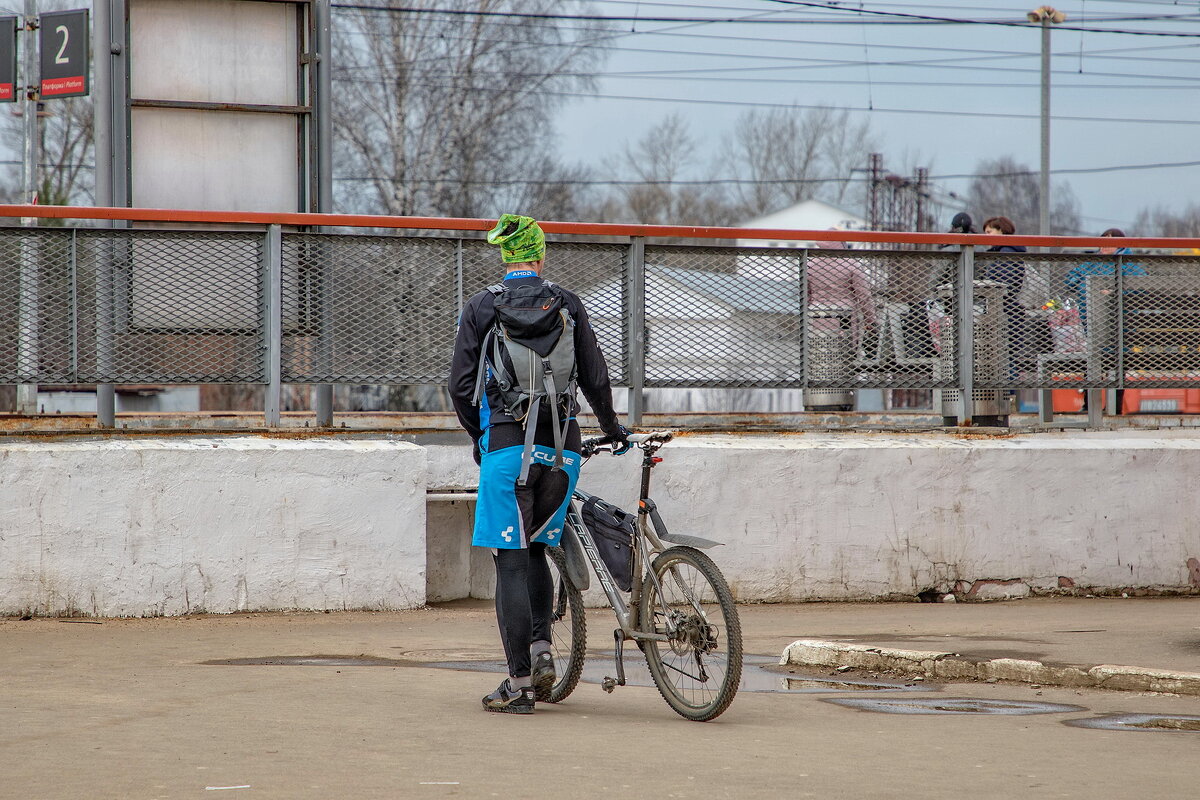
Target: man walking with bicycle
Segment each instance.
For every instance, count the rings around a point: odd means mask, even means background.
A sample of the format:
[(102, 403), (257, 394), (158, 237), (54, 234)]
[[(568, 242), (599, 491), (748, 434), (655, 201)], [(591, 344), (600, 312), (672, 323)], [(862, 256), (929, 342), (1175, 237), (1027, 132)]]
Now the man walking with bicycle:
[(503, 281), (470, 298), (459, 322), (448, 388), (459, 420), (473, 441), (475, 458), (481, 468), (472, 545), (491, 549), (496, 563), (496, 613), (510, 676), (482, 701), (485, 711), (532, 714), (537, 696), (544, 697), (556, 681), (550, 638), (553, 587), (545, 547), (559, 544), (568, 505), (582, 462), (575, 389), (581, 388), (607, 437), (627, 449), (627, 431), (619, 424), (613, 407), (607, 367), (584, 308), (576, 294), (540, 278), (546, 251), (544, 234), (532, 217), (504, 214), (487, 236), (487, 241), (500, 247), (505, 273)]

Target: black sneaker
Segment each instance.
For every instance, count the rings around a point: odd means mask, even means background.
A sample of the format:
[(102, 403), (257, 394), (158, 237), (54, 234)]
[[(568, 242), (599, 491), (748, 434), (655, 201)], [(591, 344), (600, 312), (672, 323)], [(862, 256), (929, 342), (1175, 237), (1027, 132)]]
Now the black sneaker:
[(549, 702), (550, 695), (557, 678), (554, 660), (551, 653), (547, 651), (540, 654), (534, 659), (531, 680), (535, 690), (536, 700), (540, 702)]
[(482, 699), (483, 710), (491, 712), (522, 714), (533, 714), (535, 705), (535, 695), (532, 687), (523, 687), (514, 691), (511, 687), (510, 682), (506, 679), (497, 689)]

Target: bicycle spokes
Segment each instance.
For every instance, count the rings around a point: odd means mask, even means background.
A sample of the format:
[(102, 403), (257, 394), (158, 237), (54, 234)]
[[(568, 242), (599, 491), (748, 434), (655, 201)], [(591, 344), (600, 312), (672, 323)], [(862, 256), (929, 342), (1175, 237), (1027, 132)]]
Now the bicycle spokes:
[(650, 640), (645, 643), (647, 659), (661, 693), (677, 712), (690, 719), (707, 720), (717, 716), (731, 701), (740, 678), (741, 657), (740, 628), (731, 594), (723, 578), (707, 556), (691, 548), (677, 547), (665, 551), (653, 564), (652, 573), (659, 581), (646, 580), (642, 607), (655, 633), (665, 637), (665, 641)]

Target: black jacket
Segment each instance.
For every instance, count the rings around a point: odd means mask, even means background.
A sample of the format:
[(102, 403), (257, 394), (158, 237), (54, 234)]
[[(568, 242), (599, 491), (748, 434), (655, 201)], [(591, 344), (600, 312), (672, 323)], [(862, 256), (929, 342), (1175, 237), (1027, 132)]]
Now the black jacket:
[[(485, 290), (472, 297), (465, 306), (458, 328), (448, 388), (460, 423), (477, 445), (483, 433), (479, 408), (473, 402), (483, 341), (496, 324), (493, 293)], [(605, 361), (582, 303), (576, 295), (559, 286), (565, 305), (575, 324), (574, 334), (578, 385), (597, 417), (600, 426), (606, 435), (619, 435), (620, 426), (613, 408), (610, 381)], [(485, 388), (491, 416), (488, 425), (517, 424), (513, 417), (505, 412), (498, 388), (494, 380), (489, 380)], [(543, 279), (539, 277), (522, 277), (505, 280), (505, 286), (538, 285)], [(550, 415), (542, 414), (543, 422)], [(542, 438), (539, 424), (539, 444)]]

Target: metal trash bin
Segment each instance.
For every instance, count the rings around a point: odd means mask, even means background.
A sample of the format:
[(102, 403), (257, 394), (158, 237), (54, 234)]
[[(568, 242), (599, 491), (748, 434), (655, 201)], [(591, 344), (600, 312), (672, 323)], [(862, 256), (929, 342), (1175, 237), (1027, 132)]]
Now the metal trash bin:
[[(1008, 361), (1006, 326), (1003, 298), (1008, 286), (998, 281), (974, 280), (973, 284), (974, 350), (975, 379), (997, 384), (1006, 373)], [(1008, 416), (1012, 413), (1013, 397), (1004, 389), (974, 389), (968, 407), (964, 408), (962, 393), (960, 389), (942, 389), (940, 393), (940, 406), (944, 424), (955, 425), (959, 419), (969, 418), (979, 425), (1008, 426)], [(957, 347), (957, 325), (945, 324), (940, 329), (940, 352), (943, 374), (955, 374)], [(944, 284), (937, 288), (939, 297), (947, 308), (953, 307), (956, 294), (955, 286)]]
[(813, 304), (808, 307), (807, 365), (809, 383), (823, 383), (825, 387), (805, 389), (803, 403), (806, 410), (852, 410), (854, 405), (854, 391), (846, 387), (853, 382), (852, 367), (854, 348), (852, 322), (854, 312), (852, 308)]

